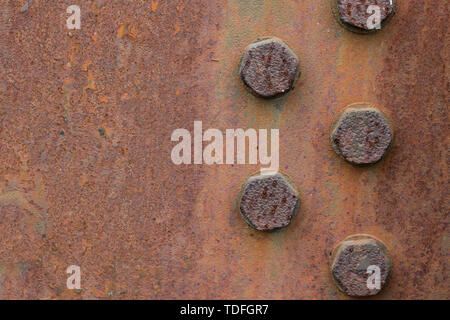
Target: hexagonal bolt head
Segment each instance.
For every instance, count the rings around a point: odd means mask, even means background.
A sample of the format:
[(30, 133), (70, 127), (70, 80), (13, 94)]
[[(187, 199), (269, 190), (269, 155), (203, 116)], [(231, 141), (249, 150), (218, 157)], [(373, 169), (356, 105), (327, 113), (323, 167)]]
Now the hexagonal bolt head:
[(366, 103), (357, 103), (349, 106), (337, 116), (331, 128), (330, 141), (334, 150), (346, 160), (351, 163), (357, 165), (362, 165), (373, 164), (381, 160), (388, 150), (393, 140), (393, 129), (385, 115), (380, 111), (371, 105)]
[[(349, 30), (358, 33), (370, 33), (375, 32), (384, 27), (390, 19), (395, 13), (395, 8), (396, 0), (332, 0), (333, 10), (335, 15), (340, 23)], [(380, 21), (379, 28), (373, 27), (375, 12), (374, 10), (368, 10), (371, 5), (379, 7)]]
[(241, 60), (239, 68), (240, 77), (248, 89), (257, 96), (265, 98), (274, 98), (286, 93), (293, 89), (295, 83), (299, 75), (298, 59), (295, 53), (281, 40), (277, 38), (268, 38), (264, 39), (260, 39), (248, 46)]
[[(387, 283), (390, 277), (392, 268), (392, 261), (387, 248), (381, 241), (369, 235), (354, 235), (347, 238), (339, 244), (333, 251), (332, 258), (331, 273), (334, 281), (339, 289), (350, 296), (359, 297), (371, 296), (379, 293)], [(377, 285), (375, 278), (376, 275), (373, 267), (379, 268), (379, 281)]]
[(261, 231), (270, 231), (288, 226), (296, 215), (300, 204), (299, 196), (294, 185), (287, 176), (280, 173), (276, 173), (268, 175), (258, 174), (251, 176), (243, 186), (241, 192), (239, 204), (240, 212), (244, 220), (252, 227)]

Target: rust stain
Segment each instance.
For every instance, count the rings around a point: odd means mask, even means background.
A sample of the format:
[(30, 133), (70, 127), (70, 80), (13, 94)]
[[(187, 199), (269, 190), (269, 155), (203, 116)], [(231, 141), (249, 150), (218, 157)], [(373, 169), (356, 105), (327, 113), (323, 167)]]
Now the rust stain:
[(128, 36), (131, 40), (136, 40), (137, 36), (138, 38), (138, 33), (135, 27), (129, 22), (124, 22), (126, 23), (121, 24), (117, 32), (117, 37), (118, 39), (122, 39), (124, 36)]
[(151, 10), (154, 12), (156, 12), (158, 7), (158, 1), (152, 1), (151, 6)]
[(173, 35), (176, 35), (181, 29), (180, 25), (176, 24), (174, 26), (174, 30)]

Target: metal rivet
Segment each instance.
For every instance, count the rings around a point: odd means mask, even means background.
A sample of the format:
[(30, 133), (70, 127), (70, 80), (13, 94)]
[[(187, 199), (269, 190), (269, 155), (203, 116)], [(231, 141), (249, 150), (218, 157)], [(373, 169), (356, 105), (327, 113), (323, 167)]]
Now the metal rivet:
[(257, 96), (265, 98), (273, 98), (284, 94), (293, 89), (295, 82), (299, 75), (298, 59), (294, 52), (281, 40), (277, 38), (260, 39), (248, 46), (241, 60), (239, 69), (240, 77), (248, 89)]
[(337, 116), (331, 129), (330, 140), (333, 149), (346, 160), (353, 164), (359, 165), (372, 164), (380, 161), (389, 148), (393, 138), (393, 129), (386, 116), (372, 105), (367, 103), (357, 103), (349, 106)]
[(289, 225), (299, 209), (300, 202), (298, 193), (292, 181), (286, 176), (280, 173), (274, 173), (272, 174), (258, 174), (251, 176), (242, 188), (240, 197), (239, 206), (241, 214), (245, 221), (252, 227), (261, 231), (269, 231), (285, 227)]
[[(346, 28), (351, 31), (358, 33), (370, 33), (375, 32), (379, 29), (383, 28), (395, 13), (395, 8), (396, 0), (373, 0), (369, 1), (363, 0), (332, 0), (333, 11), (339, 22)], [(379, 9), (379, 20), (380, 18), (378, 29), (370, 25), (376, 15), (373, 14), (377, 11), (369, 10), (369, 6), (377, 6)]]
[[(333, 251), (332, 258), (331, 273), (334, 281), (339, 289), (348, 295), (358, 297), (377, 295), (387, 283), (390, 277), (392, 269), (392, 261), (387, 248), (381, 241), (369, 235), (360, 234), (362, 235), (353, 235), (347, 238), (339, 244)], [(379, 271), (378, 285), (373, 286), (372, 280), (374, 267)]]

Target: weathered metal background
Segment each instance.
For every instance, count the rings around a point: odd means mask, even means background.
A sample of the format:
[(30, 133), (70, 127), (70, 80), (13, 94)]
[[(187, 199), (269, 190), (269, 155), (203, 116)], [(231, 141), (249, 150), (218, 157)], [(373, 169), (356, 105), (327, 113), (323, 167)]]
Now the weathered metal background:
[[(202, 298), (347, 299), (332, 282), (329, 268), (331, 251), (338, 242), (355, 233), (369, 233), (384, 241), (391, 253), (394, 267), (390, 283), (375, 299), (450, 299), (449, 265), (448, 124), (448, 1), (424, 0), (397, 1), (397, 13), (382, 31), (366, 36), (346, 31), (332, 15), (330, 1), (283, 0), (106, 1), (102, 0), (34, 1), (24, 8), (25, 1), (0, 0), (0, 298), (51, 299), (133, 299)], [(280, 170), (289, 176), (299, 189), (301, 209), (289, 228), (271, 233), (256, 232), (241, 219), (236, 202), (242, 183), (260, 168), (253, 165), (175, 166), (170, 159), (172, 130), (182, 127), (192, 131), (194, 120), (203, 120), (203, 128), (280, 128)], [(392, 148), (382, 161), (371, 167), (354, 167), (337, 156), (329, 144), (329, 131), (335, 115), (346, 105), (362, 101), (372, 103), (389, 116), (396, 132)], [(239, 79), (238, 64), (246, 45), (263, 36), (277, 36), (287, 43), (299, 57), (301, 76), (294, 90), (276, 100), (263, 100), (250, 94)], [(81, 266), (83, 290), (66, 289), (66, 268), (73, 264)], [(66, 29), (67, 7), (75, 3), (81, 7), (81, 30)]]

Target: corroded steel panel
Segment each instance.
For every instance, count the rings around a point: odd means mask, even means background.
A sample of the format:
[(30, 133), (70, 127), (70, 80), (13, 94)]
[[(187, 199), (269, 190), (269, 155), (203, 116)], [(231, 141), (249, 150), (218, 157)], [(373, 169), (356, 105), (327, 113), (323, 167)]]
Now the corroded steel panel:
[[(426, 0), (397, 1), (396, 13), (383, 29), (370, 35), (357, 34), (343, 28), (333, 14), (331, 1), (252, 0), (92, 1), (1, 0), (0, 11), (0, 299), (216, 299), (347, 299), (334, 284), (330, 270), (331, 254), (337, 244), (352, 234), (368, 233), (383, 241), (392, 256), (392, 279), (375, 299), (450, 299), (449, 289), (448, 104), (448, 7), (446, 1)], [(298, 214), (288, 227), (269, 233), (253, 230), (240, 216), (238, 201), (242, 184), (259, 169), (259, 165), (175, 165), (171, 159), (173, 130), (183, 127), (192, 133), (194, 120), (202, 121), (204, 128), (280, 129), (280, 170), (296, 184), (301, 204)], [(334, 119), (345, 106), (358, 102), (369, 102), (388, 116), (396, 133), (389, 151), (381, 161), (370, 167), (354, 166), (335, 154), (328, 137)], [(273, 36), (282, 39), (299, 58), (300, 77), (294, 89), (276, 99), (262, 99), (251, 94), (240, 80), (239, 63), (246, 47), (257, 39)], [(81, 8), (81, 30), (67, 30), (67, 6), (75, 4)], [(68, 290), (66, 267), (77, 264), (81, 269), (81, 290)]]

